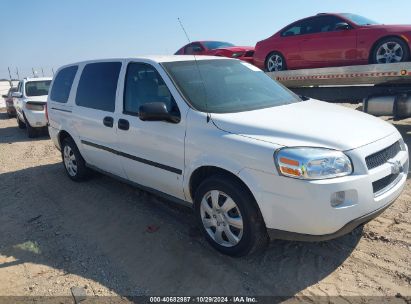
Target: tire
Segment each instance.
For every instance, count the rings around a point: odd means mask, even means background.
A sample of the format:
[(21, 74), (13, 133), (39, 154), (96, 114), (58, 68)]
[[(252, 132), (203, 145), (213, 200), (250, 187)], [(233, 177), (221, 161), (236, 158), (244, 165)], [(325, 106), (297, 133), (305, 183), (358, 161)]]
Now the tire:
[(86, 164), (77, 147), (73, 139), (69, 137), (64, 139), (61, 146), (62, 160), (65, 170), (70, 179), (77, 182), (85, 180), (88, 176), (89, 170), (86, 166)]
[(284, 57), (281, 53), (277, 52), (271, 52), (267, 57), (265, 63), (265, 68), (267, 72), (270, 72), (287, 70), (287, 67), (286, 62)]
[[(208, 178), (202, 182), (195, 193), (194, 204), (196, 218), (203, 234), (207, 240), (215, 249), (224, 254), (237, 257), (259, 252), (264, 248), (268, 241), (268, 237), (265, 225), (263, 219), (252, 194), (245, 188), (243, 184), (228, 176), (222, 175), (215, 175)], [(218, 207), (213, 202), (218, 201)]]
[(37, 137), (38, 134), (36, 128), (33, 128), (29, 123), (25, 117), (25, 123), (26, 127), (27, 135), (29, 138), (33, 138)]
[(369, 63), (379, 64), (388, 63), (401, 62), (409, 60), (410, 56), (410, 51), (408, 45), (402, 39), (395, 37), (387, 37), (376, 44), (373, 49), (371, 58)]
[(20, 129), (24, 129), (26, 128), (26, 124), (22, 121), (21, 120), (19, 117), (18, 113), (16, 116), (17, 121), (18, 125), (18, 126)]

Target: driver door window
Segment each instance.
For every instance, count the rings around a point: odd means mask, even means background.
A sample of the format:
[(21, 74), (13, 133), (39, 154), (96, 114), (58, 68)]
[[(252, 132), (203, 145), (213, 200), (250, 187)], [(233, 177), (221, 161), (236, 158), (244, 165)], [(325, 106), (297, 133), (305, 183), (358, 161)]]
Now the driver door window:
[(184, 54), (189, 55), (202, 53), (201, 52), (204, 50), (202, 46), (198, 43), (193, 43), (185, 47), (184, 52)]
[(178, 108), (174, 99), (164, 81), (155, 68), (148, 64), (144, 63), (131, 63), (128, 65), (125, 83), (124, 98), (124, 114), (138, 115), (140, 106), (147, 103), (156, 102), (163, 102), (166, 106), (168, 111), (172, 113), (174, 112), (178, 112)]

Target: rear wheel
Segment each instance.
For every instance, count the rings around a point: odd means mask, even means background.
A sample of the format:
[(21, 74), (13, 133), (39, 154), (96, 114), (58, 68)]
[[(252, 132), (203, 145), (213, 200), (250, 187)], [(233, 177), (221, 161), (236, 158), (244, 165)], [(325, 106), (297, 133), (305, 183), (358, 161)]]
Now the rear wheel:
[(22, 121), (21, 120), (19, 117), (18, 113), (16, 116), (16, 117), (18, 125), (19, 128), (22, 129), (26, 128), (26, 124)]
[(195, 197), (195, 208), (196, 216), (203, 234), (209, 243), (216, 249), (222, 253), (233, 256), (241, 256), (260, 251), (266, 245), (268, 238), (264, 222), (252, 195), (245, 189), (243, 184), (224, 175), (215, 175), (202, 182), (196, 192)]
[(371, 63), (379, 64), (384, 63), (391, 63), (402, 62), (408, 60), (410, 55), (408, 47), (406, 43), (402, 39), (394, 37), (389, 37), (380, 41), (375, 47), (373, 51), (372, 56)]
[(38, 134), (36, 128), (33, 128), (29, 123), (27, 120), (28, 119), (25, 119), (25, 123), (26, 127), (27, 135), (29, 138), (35, 138)]
[(73, 139), (69, 137), (64, 139), (61, 146), (62, 156), (63, 163), (67, 174), (73, 181), (81, 181), (85, 179), (88, 175), (89, 171), (82, 156), (81, 155)]
[(266, 62), (265, 67), (268, 72), (282, 71), (287, 69), (285, 58), (284, 59), (283, 55), (278, 52), (274, 52), (270, 53), (266, 60)]

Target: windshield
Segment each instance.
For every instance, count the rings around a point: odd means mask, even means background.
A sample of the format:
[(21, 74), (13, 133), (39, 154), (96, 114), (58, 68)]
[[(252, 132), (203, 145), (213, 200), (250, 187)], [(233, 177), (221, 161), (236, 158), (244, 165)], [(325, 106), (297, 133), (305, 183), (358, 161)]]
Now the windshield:
[(188, 102), (196, 109), (203, 112), (218, 113), (231, 113), (254, 110), (288, 104), (301, 101), (296, 95), (273, 80), (260, 70), (250, 64), (235, 60), (208, 60), (184, 61), (164, 63), (162, 64), (179, 89)]
[(342, 16), (348, 19), (352, 22), (358, 25), (375, 25), (379, 24), (379, 23), (365, 17), (359, 15), (348, 13), (343, 13)]
[(233, 47), (234, 45), (230, 43), (226, 42), (212, 41), (206, 41), (201, 43), (203, 43), (203, 44), (206, 48), (211, 50), (214, 49), (228, 47)]
[(30, 97), (31, 96), (39, 96), (48, 95), (49, 88), (50, 86), (51, 80), (46, 80), (42, 81), (32, 81), (26, 82), (25, 88), (26, 96)]

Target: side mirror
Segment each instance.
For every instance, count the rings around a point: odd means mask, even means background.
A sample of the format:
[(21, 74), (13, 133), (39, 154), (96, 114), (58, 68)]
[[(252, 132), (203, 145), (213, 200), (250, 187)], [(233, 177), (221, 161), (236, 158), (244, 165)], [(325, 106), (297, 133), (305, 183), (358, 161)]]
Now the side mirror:
[(174, 123), (178, 123), (180, 120), (180, 115), (171, 114), (167, 109), (166, 104), (162, 102), (150, 102), (152, 103), (147, 103), (140, 106), (139, 111), (139, 118), (143, 121), (165, 121)]
[(22, 97), (22, 93), (20, 92), (13, 92), (12, 95), (12, 97), (17, 98), (21, 98)]
[(340, 22), (342, 23), (337, 23), (335, 27), (336, 30), (348, 30), (350, 29), (350, 25), (349, 24), (345, 22)]
[(2, 95), (3, 98), (8, 98), (8, 95)]

